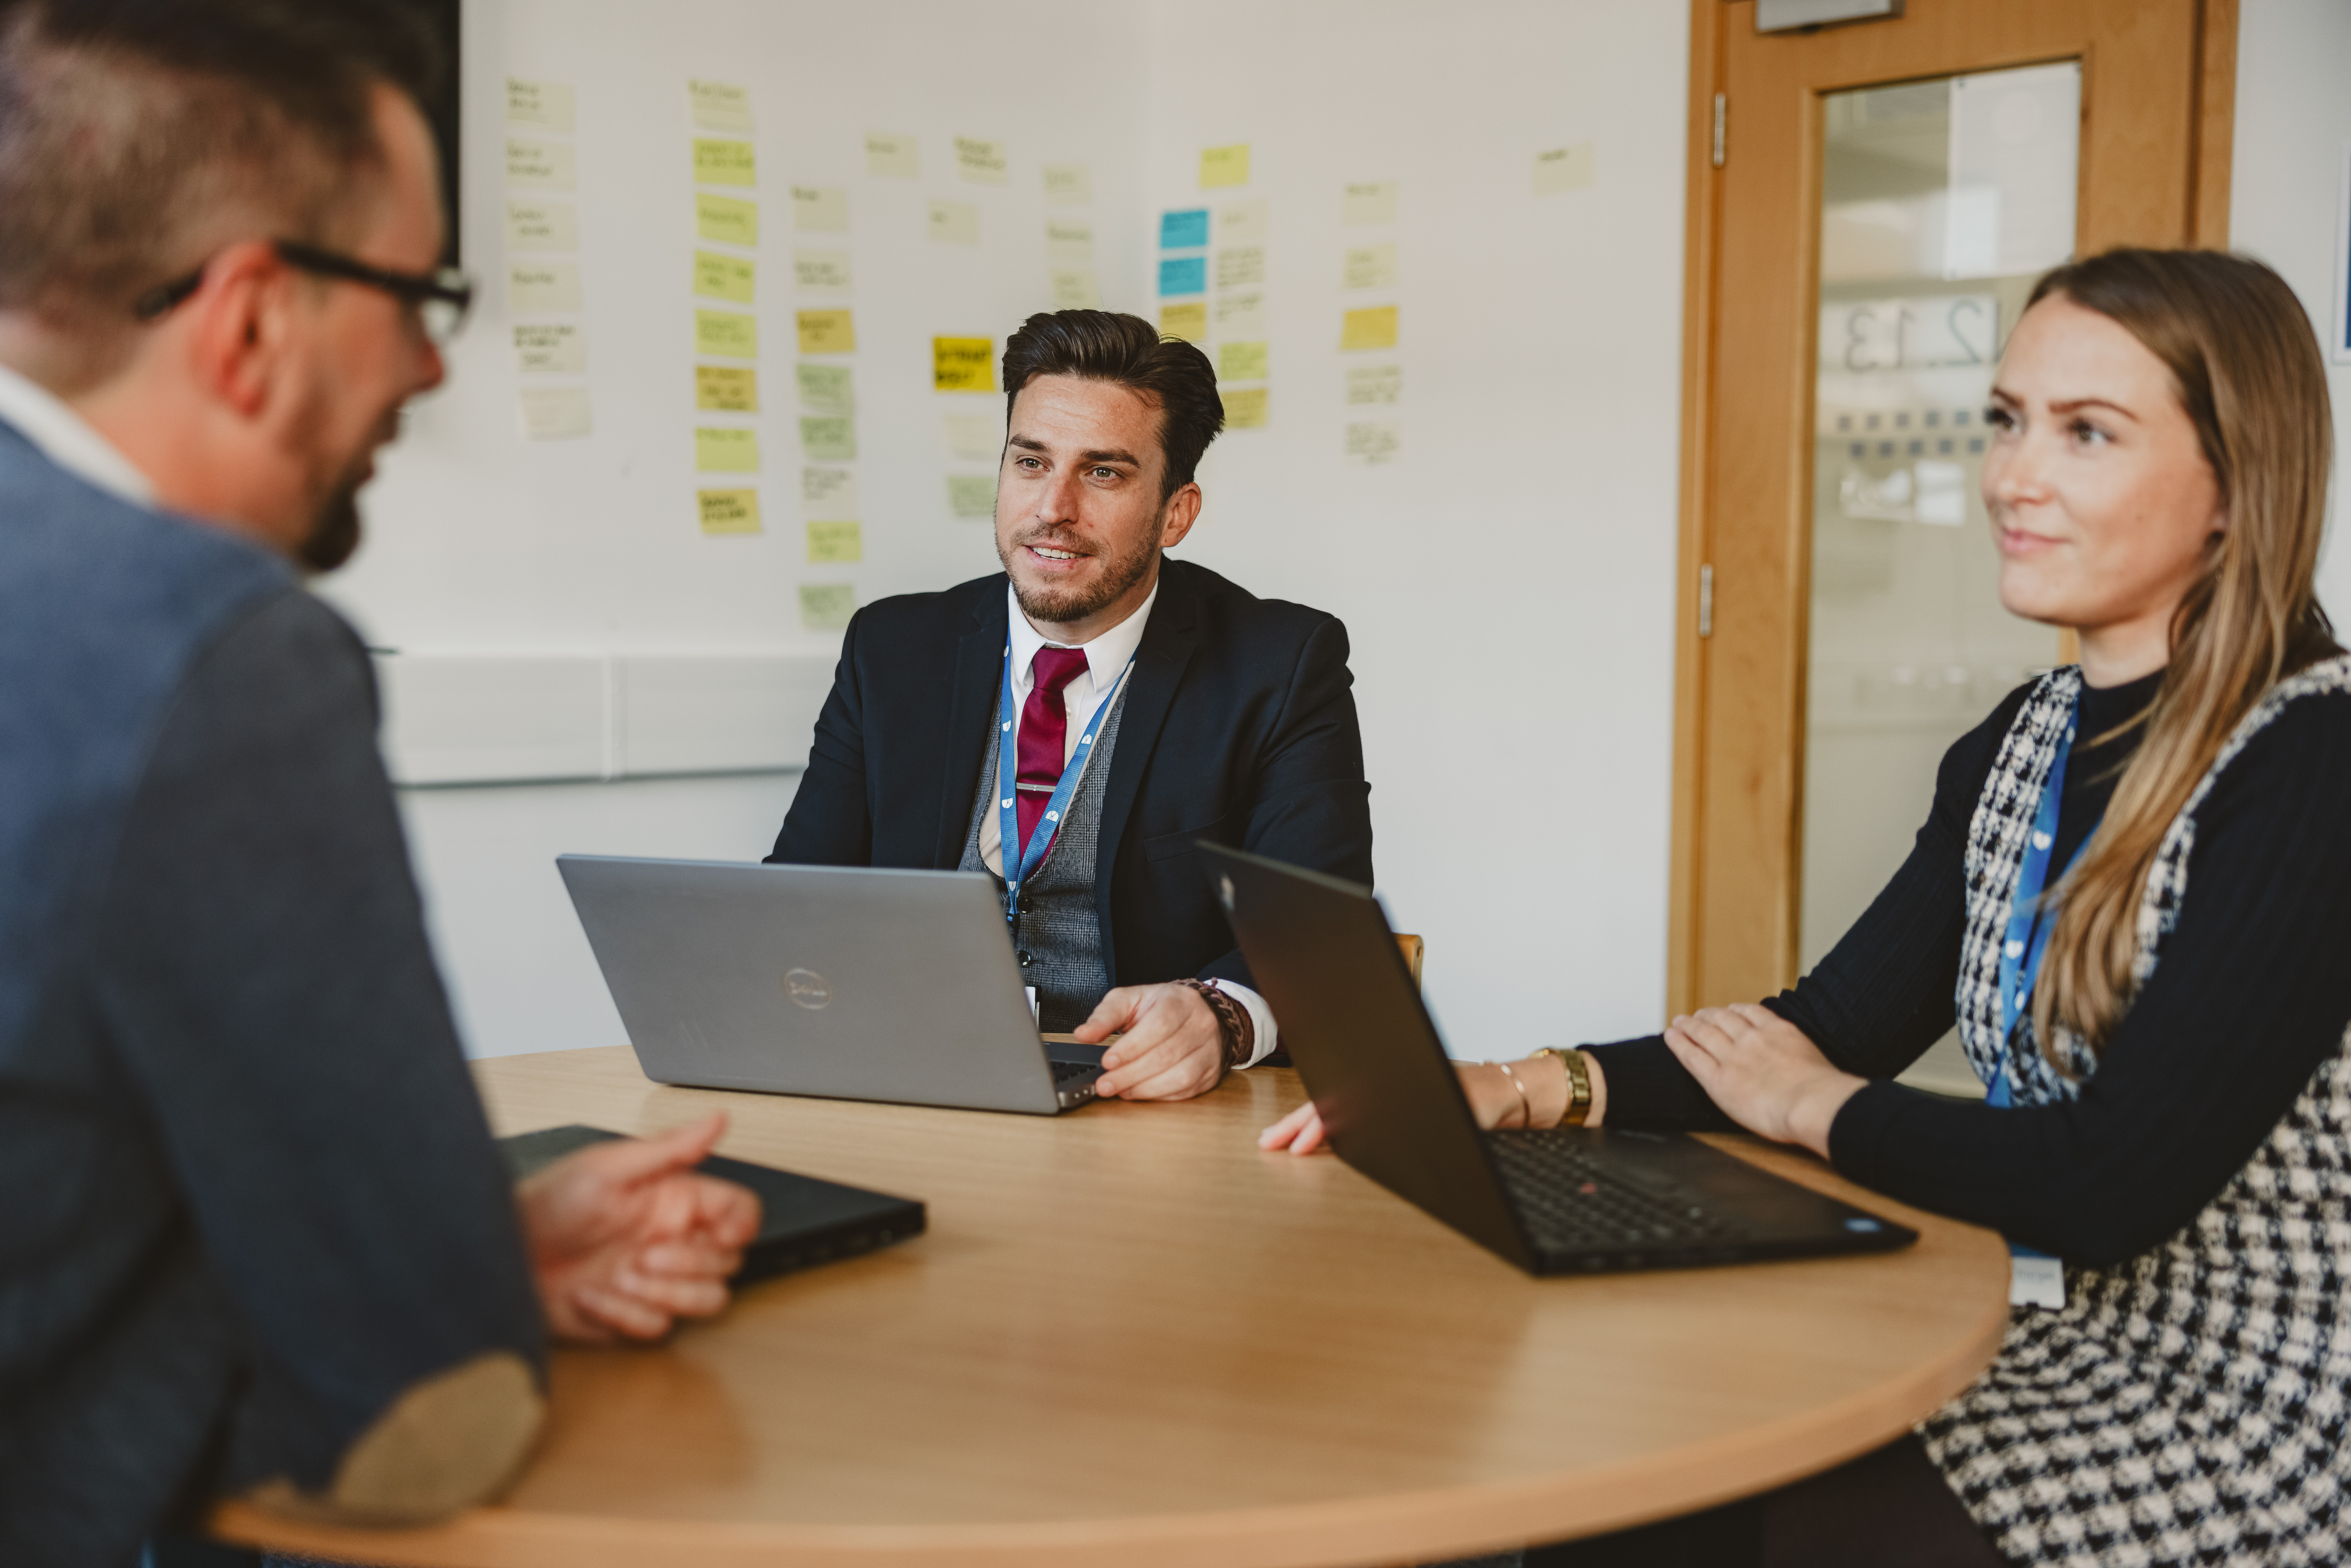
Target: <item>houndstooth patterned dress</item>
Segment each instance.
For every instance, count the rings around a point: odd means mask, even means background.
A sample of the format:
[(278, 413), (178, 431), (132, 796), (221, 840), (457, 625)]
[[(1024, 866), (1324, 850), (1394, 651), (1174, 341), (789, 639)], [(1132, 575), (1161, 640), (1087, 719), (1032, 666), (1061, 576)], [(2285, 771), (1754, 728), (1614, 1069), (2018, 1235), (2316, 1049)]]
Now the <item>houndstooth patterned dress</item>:
[[(1984, 1376), (1918, 1428), (1929, 1454), (2001, 1553), (2019, 1562), (2071, 1564), (2315, 1564), (2351, 1562), (2351, 1034), (2318, 1071), (2262, 1147), (2214, 1200), (2166, 1243), (2108, 1269), (2066, 1266), (2067, 1304), (2062, 1311), (2015, 1308), (2001, 1353)], [(2006, 1050), (1999, 1033), (1998, 962), (2026, 835), (2081, 680), (2071, 667), (2046, 675), (2024, 704), (2000, 748), (1971, 821), (1966, 852), (1967, 918), (1957, 999), (1963, 1047), (1980, 1077), (2004, 1071), (2016, 1104), (2046, 1103), (2079, 1093), (2079, 1083), (2050, 1067), (2025, 1020)], [(2199, 807), (2248, 740), (2299, 696), (2351, 690), (2351, 654), (2317, 664), (2280, 684), (2239, 726), (2165, 836), (2137, 915), (2136, 977), (2152, 975), (2185, 897)], [(2095, 1070), (2095, 1061), (2069, 1032), (2059, 1050), (2079, 1078)]]

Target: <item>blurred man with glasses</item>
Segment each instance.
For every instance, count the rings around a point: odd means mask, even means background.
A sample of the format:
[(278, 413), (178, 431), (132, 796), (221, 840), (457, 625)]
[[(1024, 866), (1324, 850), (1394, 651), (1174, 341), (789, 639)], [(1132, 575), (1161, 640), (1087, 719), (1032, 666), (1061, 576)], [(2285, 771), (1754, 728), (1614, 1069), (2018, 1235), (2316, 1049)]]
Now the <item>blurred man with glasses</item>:
[(172, 1537), (225, 1493), (322, 1518), (392, 1523), (432, 1517), (491, 1495), (520, 1465), (541, 1419), (545, 1338), (650, 1337), (718, 1308), (758, 1212), (751, 1195), (692, 1172), (721, 1131), (718, 1121), (589, 1152), (513, 1187), (488, 1134), (435, 972), (375, 739), (371, 672), (356, 636), (301, 584), (357, 548), (359, 496), (407, 400), (444, 379), (438, 340), (462, 318), (470, 290), (446, 270), (435, 154), (417, 102), (430, 80), (430, 46), (381, 0), (0, 0), (0, 1562), (20, 1568), (170, 1561)]

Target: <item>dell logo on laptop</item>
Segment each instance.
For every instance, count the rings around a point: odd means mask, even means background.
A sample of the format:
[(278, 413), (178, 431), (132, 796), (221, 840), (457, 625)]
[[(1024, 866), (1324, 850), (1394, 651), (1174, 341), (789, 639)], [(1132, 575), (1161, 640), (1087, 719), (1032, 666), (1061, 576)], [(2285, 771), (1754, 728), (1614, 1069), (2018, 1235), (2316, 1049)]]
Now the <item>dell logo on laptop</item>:
[(794, 967), (783, 977), (783, 986), (787, 998), (797, 1006), (810, 1010), (820, 1010), (828, 1007), (832, 998), (831, 989), (822, 977), (807, 968)]
[(1220, 874), (1217, 879), (1218, 893), (1223, 908), (1229, 914), (1235, 909), (1236, 894), (1233, 882), (1229, 876)]

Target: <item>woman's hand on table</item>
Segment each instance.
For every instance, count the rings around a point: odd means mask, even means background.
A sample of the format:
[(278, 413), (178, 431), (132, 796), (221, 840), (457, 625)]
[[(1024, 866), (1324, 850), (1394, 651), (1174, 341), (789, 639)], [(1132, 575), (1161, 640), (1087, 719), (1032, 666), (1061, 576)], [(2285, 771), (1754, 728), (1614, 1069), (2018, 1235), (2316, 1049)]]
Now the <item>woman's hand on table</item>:
[(1772, 1141), (1801, 1145), (1827, 1158), (1830, 1127), (1838, 1110), (1867, 1081), (1836, 1069), (1801, 1030), (1760, 1004), (1737, 1004), (1676, 1018), (1664, 1033), (1665, 1042), (1718, 1106), (1741, 1126)]
[(682, 1317), (716, 1316), (728, 1302), (727, 1281), (741, 1265), (741, 1250), (758, 1232), (760, 1201), (747, 1188), (697, 1173), (694, 1168), (713, 1148), (726, 1126), (724, 1112), (656, 1136), (597, 1144), (556, 1162), (520, 1184), (517, 1193), (526, 1245), (549, 1331), (559, 1339), (588, 1343), (660, 1338)]
[[(1458, 1062), (1453, 1063), (1473, 1116), (1482, 1129), (1555, 1126), (1564, 1118), (1572, 1094), (1563, 1063), (1544, 1054), (1505, 1064)], [(1287, 1149), (1294, 1155), (1310, 1155), (1327, 1145), (1326, 1130), (1314, 1103), (1311, 1100), (1261, 1132), (1258, 1145), (1266, 1151)], [(1584, 1125), (1598, 1125), (1604, 1109), (1606, 1086), (1598, 1062), (1587, 1054), (1584, 1058), (1593, 1095)]]

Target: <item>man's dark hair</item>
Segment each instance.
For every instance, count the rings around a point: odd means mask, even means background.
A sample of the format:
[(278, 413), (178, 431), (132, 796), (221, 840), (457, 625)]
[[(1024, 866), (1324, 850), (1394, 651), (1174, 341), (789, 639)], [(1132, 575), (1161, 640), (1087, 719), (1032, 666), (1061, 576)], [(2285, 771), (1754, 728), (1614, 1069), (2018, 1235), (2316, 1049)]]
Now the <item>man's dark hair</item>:
[(1160, 410), (1160, 442), (1165, 462), (1161, 503), (1194, 478), (1200, 457), (1224, 426), (1224, 411), (1207, 356), (1191, 343), (1164, 337), (1146, 321), (1131, 315), (1089, 308), (1034, 314), (1008, 340), (1002, 363), (1008, 408), (1029, 381), (1039, 376), (1061, 374), (1113, 382), (1129, 389)]
[(142, 292), (202, 263), (212, 249), (240, 236), (331, 240), (359, 172), (380, 161), (370, 96), (382, 83), (425, 102), (442, 69), (436, 40), (418, 12), (400, 0), (0, 0), (0, 308), (29, 311), (88, 336), (129, 324), (130, 303)]

